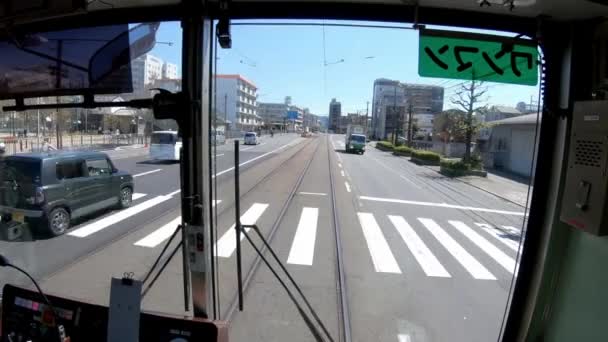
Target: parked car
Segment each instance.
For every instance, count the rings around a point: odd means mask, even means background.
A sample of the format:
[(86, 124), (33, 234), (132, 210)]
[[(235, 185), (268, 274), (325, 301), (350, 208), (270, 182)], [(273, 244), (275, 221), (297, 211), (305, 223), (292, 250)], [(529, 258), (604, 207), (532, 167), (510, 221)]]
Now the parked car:
[(62, 235), (68, 230), (73, 219), (94, 213), (110, 207), (126, 208), (131, 205), (134, 188), (133, 177), (127, 173), (116, 169), (108, 156), (99, 152), (60, 152), (58, 153), (30, 153), (13, 155), (3, 158), (0, 162), (0, 212), (4, 222), (11, 221), (26, 223), (32, 228), (44, 230), (54, 236)]
[(259, 144), (259, 138), (256, 132), (246, 132), (244, 138), (244, 144), (247, 145), (255, 145)]

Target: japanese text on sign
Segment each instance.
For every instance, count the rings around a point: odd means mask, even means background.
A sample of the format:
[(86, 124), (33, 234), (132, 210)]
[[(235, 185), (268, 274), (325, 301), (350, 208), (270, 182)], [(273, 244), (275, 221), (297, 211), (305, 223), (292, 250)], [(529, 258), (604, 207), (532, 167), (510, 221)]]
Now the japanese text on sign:
[(536, 46), (532, 41), (512, 38), (471, 33), (453, 32), (433, 30), (421, 30), (419, 42), (419, 76), (469, 80), (473, 79), (513, 84), (536, 85), (538, 81), (538, 51)]

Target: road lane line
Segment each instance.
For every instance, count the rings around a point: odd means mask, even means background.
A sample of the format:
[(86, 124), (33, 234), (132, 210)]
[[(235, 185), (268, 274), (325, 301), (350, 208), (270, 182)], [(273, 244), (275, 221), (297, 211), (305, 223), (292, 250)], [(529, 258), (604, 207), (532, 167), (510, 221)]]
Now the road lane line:
[(496, 280), (495, 276), (491, 273), (478, 261), (470, 254), (436, 223), (434, 220), (426, 218), (417, 218), (429, 231), (445, 248), (449, 253), (453, 255), (458, 262), (476, 279)]
[(292, 244), (288, 258), (287, 263), (291, 264), (306, 265), (312, 265), (313, 261), (316, 235), (318, 220), (318, 208), (314, 208), (304, 207), (302, 211), (295, 235)]
[(426, 275), (432, 277), (444, 277), (449, 278), (451, 276), (434, 255), (414, 230), (402, 216), (388, 215), (389, 218), (414, 256)]
[[(296, 141), (282, 146), (276, 149), (256, 157), (248, 160), (240, 164), (239, 165), (239, 166), (243, 166), (254, 161), (281, 150), (296, 144), (300, 142), (300, 140), (296, 140)], [(219, 172), (212, 176), (212, 178), (214, 178), (221, 175), (231, 171), (234, 170), (234, 166)]]
[(363, 200), (394, 203), (405, 204), (417, 205), (424, 206), (439, 207), (464, 210), (495, 213), (508, 215), (523, 216), (526, 214), (522, 212), (509, 211), (494, 209), (473, 207), (450, 204), (444, 203), (426, 202), (406, 200), (397, 199), (389, 198), (383, 198), (367, 196), (360, 196), (359, 198)]
[(341, 176), (345, 177), (345, 175), (344, 170), (341, 170)]
[(223, 156), (226, 154), (221, 153), (223, 154), (217, 154), (213, 156), (217, 157)]
[(168, 194), (167, 196), (171, 196), (171, 197), (181, 192), (181, 189), (177, 189), (179, 190), (176, 190)]
[[(229, 258), (232, 254), (236, 248), (236, 239), (235, 224), (233, 224), (222, 236), (216, 243), (216, 256), (220, 257)], [(241, 224), (247, 224), (251, 225), (256, 223), (268, 206), (268, 204), (258, 203), (254, 203), (241, 217)], [(241, 240), (243, 239), (243, 235), (241, 235)], [(249, 228), (244, 230), (249, 231)]]
[(154, 170), (148, 171), (133, 175), (133, 178), (135, 178), (151, 174), (161, 171), (163, 170), (161, 169), (156, 169)]
[(376, 272), (393, 273), (401, 274), (401, 271), (379, 226), (372, 213), (357, 213), (372, 260)]
[(510, 239), (500, 236), (496, 229), (490, 225), (485, 223), (475, 223), (477, 226), (483, 229), (489, 234), (496, 239), (505, 245), (509, 248), (516, 252), (518, 251), (519, 244), (516, 242)]
[(68, 233), (68, 235), (83, 238), (93, 234), (117, 223), (135, 215), (145, 210), (155, 206), (172, 198), (171, 196), (166, 195), (164, 196), (158, 196), (146, 201), (108, 216)]
[(142, 193), (133, 193), (132, 196), (132, 200), (134, 201), (146, 196), (146, 194)]
[(312, 195), (321, 196), (325, 196), (328, 194), (324, 193), (310, 192), (299, 192), (299, 194), (306, 195)]
[(339, 168), (342, 168), (342, 164), (340, 163), (338, 163)]
[(350, 193), (351, 191), (351, 189), (349, 184), (346, 180), (344, 183), (347, 191), (348, 192)]
[(410, 336), (407, 334), (398, 334), (398, 342), (411, 342)]
[(516, 267), (516, 262), (482, 236), (476, 232), (468, 226), (463, 222), (459, 221), (454, 221), (450, 220), (448, 222), (491, 257), (505, 269), (512, 274)]

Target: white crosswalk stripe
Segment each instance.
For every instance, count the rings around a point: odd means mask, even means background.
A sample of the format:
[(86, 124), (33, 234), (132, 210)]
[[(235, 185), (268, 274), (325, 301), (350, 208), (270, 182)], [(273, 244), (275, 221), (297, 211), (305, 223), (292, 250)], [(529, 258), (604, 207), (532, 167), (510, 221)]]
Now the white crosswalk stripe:
[[(222, 236), (216, 243), (216, 254), (218, 257), (229, 258), (232, 254), (236, 248), (236, 238), (235, 225), (233, 224)], [(252, 225), (256, 223), (268, 206), (268, 204), (258, 203), (254, 203), (240, 218), (242, 224)], [(241, 242), (244, 237), (245, 236), (241, 235)], [(248, 231), (249, 229), (244, 230)]]
[(395, 258), (391, 251), (382, 231), (372, 213), (357, 213), (372, 260), (374, 267), (377, 272), (392, 273), (402, 273)]
[(291, 264), (306, 265), (313, 265), (314, 249), (316, 236), (319, 208), (314, 208), (304, 207), (302, 211), (295, 235), (292, 244), (288, 258), (287, 263)]
[(500, 235), (496, 229), (490, 225), (485, 223), (475, 223), (477, 226), (483, 229), (490, 235), (499, 241), (512, 250), (517, 252), (519, 247), (517, 242), (501, 236)]
[(417, 218), (429, 231), (462, 266), (476, 279), (496, 280), (496, 277), (460, 245), (433, 220), (428, 218)]
[[(178, 217), (161, 227), (157, 229), (153, 232), (147, 235), (143, 238), (134, 243), (134, 245), (142, 247), (154, 248), (169, 238), (177, 228), (181, 221), (181, 216)], [(218, 200), (213, 202), (213, 207), (222, 202), (221, 200)]]
[(512, 273), (514, 272), (516, 265), (515, 260), (511, 258), (491, 243), (486, 239), (464, 223), (460, 221), (450, 221), (448, 222), (485, 252), (509, 272)]
[(390, 215), (389, 218), (401, 236), (403, 240), (418, 262), (427, 276), (436, 277), (451, 277), (449, 274), (414, 230), (406, 221), (403, 217)]

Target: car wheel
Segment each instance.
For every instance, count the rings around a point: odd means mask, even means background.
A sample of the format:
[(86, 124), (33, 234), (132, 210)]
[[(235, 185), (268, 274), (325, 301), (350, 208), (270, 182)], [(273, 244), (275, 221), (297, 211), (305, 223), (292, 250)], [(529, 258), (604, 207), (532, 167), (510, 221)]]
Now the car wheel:
[(120, 199), (119, 206), (122, 210), (122, 208), (126, 208), (130, 206), (132, 202), (132, 195), (133, 193), (130, 187), (125, 187), (121, 189), (120, 194)]
[(54, 236), (59, 236), (65, 233), (70, 226), (70, 222), (71, 220), (69, 212), (64, 208), (60, 207), (52, 210), (48, 216), (47, 224), (48, 226), (48, 231)]

